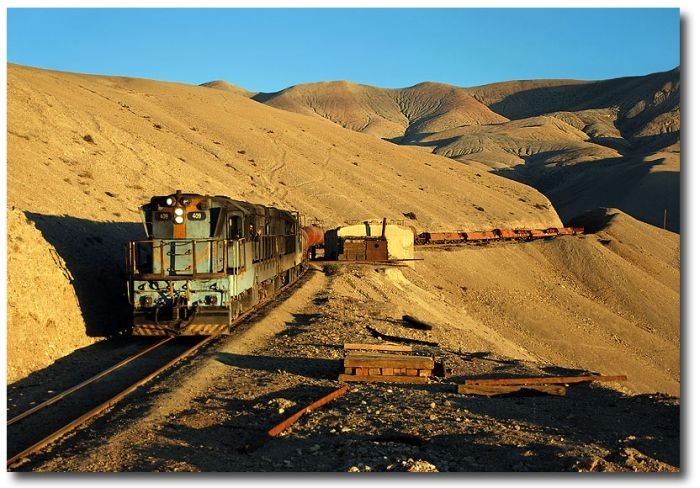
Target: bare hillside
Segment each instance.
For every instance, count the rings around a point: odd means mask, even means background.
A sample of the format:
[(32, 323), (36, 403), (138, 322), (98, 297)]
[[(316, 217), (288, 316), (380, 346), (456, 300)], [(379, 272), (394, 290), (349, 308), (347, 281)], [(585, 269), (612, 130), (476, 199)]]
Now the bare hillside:
[(419, 141), (422, 135), (436, 132), (462, 125), (477, 125), (503, 122), (508, 119), (495, 113), (459, 88), (437, 83), (424, 83), (405, 89), (385, 89), (342, 81), (297, 85), (277, 93), (254, 95), (254, 99), (278, 108), (323, 117), (346, 128), (405, 143)]
[[(48, 365), (55, 358), (124, 324), (122, 262), (124, 241), (143, 236), (137, 208), (153, 195), (180, 190), (222, 195), (299, 210), (307, 216), (321, 218), (329, 228), (350, 220), (389, 218), (407, 220), (404, 214), (414, 213), (417, 219), (407, 221), (417, 228), (488, 228), (508, 226), (536, 227), (562, 224), (546, 198), (532, 188), (434, 155), (419, 153), (364, 134), (347, 131), (329, 122), (264, 106), (232, 90), (123, 78), (69, 74), (10, 65), (8, 69), (8, 204), (19, 216), (8, 221), (9, 236), (32, 234), (31, 252), (48, 253), (55, 249), (72, 275), (65, 278), (59, 265), (46, 260), (46, 266), (27, 266), (30, 254), (18, 248), (23, 257), (10, 258), (8, 271), (11, 283), (30, 283), (33, 290), (51, 303), (60, 303), (51, 329), (47, 325), (51, 309), (35, 314), (35, 304), (19, 286), (9, 288), (8, 316), (10, 344), (23, 344), (10, 350), (10, 371), (20, 375), (30, 366)], [(64, 299), (65, 286), (74, 288), (80, 311)], [(51, 354), (45, 352), (47, 332), (53, 336)], [(48, 273), (59, 282), (40, 279)], [(19, 337), (37, 337), (33, 342)]]
[[(335, 82), (300, 85), (272, 94), (256, 94), (253, 99), (287, 110), (322, 117), (349, 129), (368, 133), (425, 151), (445, 156), (476, 167), (485, 167), (502, 175), (534, 186), (552, 199), (560, 215), (566, 220), (585, 210), (600, 206), (617, 207), (646, 222), (662, 227), (664, 208), (667, 214), (666, 228), (680, 231), (680, 186), (677, 176), (680, 158), (680, 72), (677, 68), (671, 71), (642, 76), (590, 82), (571, 80), (536, 80), (504, 82), (471, 88), (462, 88), (436, 83), (424, 83), (405, 89), (384, 89), (347, 82)], [(609, 186), (610, 181), (616, 182), (613, 191), (599, 192), (598, 185)], [(571, 203), (567, 195), (587, 204)], [(645, 189), (644, 195), (636, 191), (641, 184)]]
[[(403, 220), (420, 230), (487, 229), (497, 227), (541, 227), (562, 225), (547, 198), (533, 188), (489, 172), (483, 163), (466, 164), (342, 128), (319, 117), (268, 107), (232, 90), (134, 79), (59, 73), (11, 65), (8, 69), (8, 174), (9, 236), (21, 236), (26, 245), (10, 246), (8, 308), (9, 355), (11, 381), (124, 324), (122, 243), (143, 235), (136, 208), (152, 196), (180, 189), (249, 200), (300, 210), (332, 227), (347, 221), (386, 217)], [(647, 226), (622, 213), (603, 216), (590, 230), (597, 234), (542, 243), (467, 248), (453, 251), (425, 251), (414, 272), (369, 274), (372, 279), (345, 277), (355, 308), (378, 307), (390, 315), (410, 306), (440, 322), (440, 339), (451, 348), (486, 349), (499, 354), (594, 371), (625, 373), (631, 377), (625, 391), (679, 392), (679, 235)], [(510, 126), (514, 145), (527, 141), (549, 152), (559, 138), (585, 150), (585, 132), (558, 116), (536, 117), (543, 127), (527, 127), (524, 121), (506, 121), (479, 126), (494, 139), (494, 152), (506, 143), (496, 127)], [(404, 111), (414, 122), (440, 108), (420, 101)], [(38, 314), (23, 285), (56, 307), (53, 313), (47, 305)], [(561, 135), (544, 142), (529, 132), (535, 129)], [(503, 117), (480, 107), (488, 117)], [(60, 259), (48, 259), (54, 249)], [(48, 340), (27, 341), (30, 336)], [(415, 212), (415, 221), (404, 216)]]

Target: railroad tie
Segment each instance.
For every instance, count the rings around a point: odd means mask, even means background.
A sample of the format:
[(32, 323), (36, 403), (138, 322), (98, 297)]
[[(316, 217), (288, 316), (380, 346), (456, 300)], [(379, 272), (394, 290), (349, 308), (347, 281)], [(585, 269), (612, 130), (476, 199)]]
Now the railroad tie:
[[(343, 361), (342, 372), (339, 376), (339, 382), (381, 382), (419, 384), (424, 384), (428, 383), (435, 367), (435, 362), (433, 357), (380, 352), (362, 352), (363, 344), (345, 345), (347, 354)], [(394, 345), (388, 345), (387, 348), (393, 351), (411, 352), (410, 347), (398, 347)], [(365, 345), (367, 349), (375, 351), (379, 350), (381, 346), (377, 345)]]

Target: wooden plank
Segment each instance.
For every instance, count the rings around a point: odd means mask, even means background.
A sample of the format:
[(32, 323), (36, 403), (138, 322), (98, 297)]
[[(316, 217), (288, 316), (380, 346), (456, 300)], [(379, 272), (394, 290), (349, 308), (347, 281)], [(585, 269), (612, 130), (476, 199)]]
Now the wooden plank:
[(418, 376), (418, 369), (416, 368), (406, 368), (406, 375), (411, 376)]
[(416, 356), (406, 356), (385, 354), (367, 355), (358, 355), (354, 354), (344, 358), (344, 367), (396, 368), (405, 368), (428, 369), (432, 370), (434, 366), (434, 361), (432, 357)]
[(602, 376), (591, 375), (587, 376), (582, 376), (568, 377), (560, 376), (509, 378), (498, 378), (494, 379), (482, 378), (465, 379), (465, 385), (528, 385), (565, 384), (593, 381), (605, 381), (618, 382), (627, 381), (626, 375), (616, 376)]
[[(361, 356), (365, 355), (372, 354), (372, 351), (350, 350), (345, 352), (345, 357), (352, 356)], [(405, 353), (402, 351), (387, 351), (384, 353), (390, 352), (402, 354)], [(410, 352), (411, 351), (407, 351), (405, 352)], [(379, 352), (381, 351), (376, 351)]]
[(368, 375), (381, 375), (381, 368), (372, 368), (370, 367), (368, 371), (369, 371)]
[(381, 370), (381, 374), (384, 375), (392, 376), (395, 375), (395, 368), (382, 368)]
[(531, 385), (527, 386), (509, 385), (457, 385), (457, 392), (461, 394), (471, 395), (486, 396), (490, 397), (504, 395), (542, 395), (565, 396), (566, 392), (566, 388), (562, 386), (542, 385)]
[(419, 369), (418, 372), (418, 376), (424, 377), (425, 376), (430, 376), (432, 369)]
[(369, 369), (364, 367), (357, 367), (359, 368), (354, 368), (354, 374), (359, 375), (368, 375), (369, 373)]
[(340, 374), (338, 380), (342, 382), (379, 382), (396, 383), (419, 384), (427, 384), (429, 381), (428, 377), (410, 376), (393, 376), (371, 375), (350, 375)]
[(413, 350), (412, 346), (395, 344), (374, 344), (352, 343), (347, 343), (343, 345), (345, 351), (352, 350), (371, 350), (384, 351), (407, 352), (412, 352)]

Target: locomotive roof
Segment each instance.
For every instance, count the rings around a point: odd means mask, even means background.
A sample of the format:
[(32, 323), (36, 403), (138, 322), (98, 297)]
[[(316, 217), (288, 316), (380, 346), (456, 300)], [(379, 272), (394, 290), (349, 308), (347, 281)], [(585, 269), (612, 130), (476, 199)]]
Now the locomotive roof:
[[(293, 217), (292, 211), (250, 202), (233, 199), (227, 196), (221, 195), (205, 195), (194, 193), (187, 193), (181, 192), (179, 197), (195, 197), (207, 199), (210, 208), (229, 208), (241, 211), (245, 214), (258, 214), (263, 213), (265, 209), (276, 211)], [(164, 200), (169, 197), (174, 197), (175, 193), (172, 194), (153, 196), (148, 204), (144, 205), (146, 208), (159, 205), (163, 206)]]

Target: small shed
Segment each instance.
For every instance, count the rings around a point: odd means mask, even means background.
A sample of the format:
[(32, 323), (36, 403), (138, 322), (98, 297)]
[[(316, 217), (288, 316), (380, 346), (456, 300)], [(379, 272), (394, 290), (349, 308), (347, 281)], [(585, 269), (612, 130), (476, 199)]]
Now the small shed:
[(383, 261), (397, 259), (412, 259), (414, 255), (414, 239), (415, 235), (413, 229), (402, 225), (394, 224), (387, 224), (385, 219), (383, 222), (376, 222), (368, 221), (358, 224), (343, 226), (326, 231), (324, 249), (327, 259), (346, 261)]

